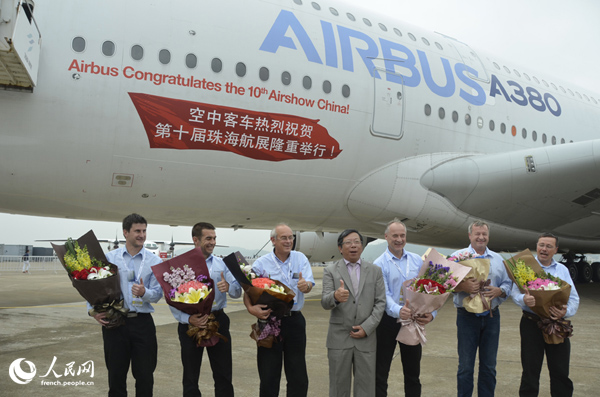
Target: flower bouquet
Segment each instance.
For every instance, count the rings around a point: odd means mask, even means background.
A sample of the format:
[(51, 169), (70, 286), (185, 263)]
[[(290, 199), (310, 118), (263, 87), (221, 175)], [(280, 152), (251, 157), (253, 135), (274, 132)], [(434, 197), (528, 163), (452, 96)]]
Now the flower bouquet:
[(257, 275), (251, 270), (252, 268), (238, 250), (224, 258), (224, 262), (249, 297), (253, 305), (259, 304), (268, 306), (272, 311), (270, 318), (266, 320), (259, 319), (256, 324), (252, 324), (252, 330), (250, 337), (256, 341), (258, 346), (271, 348), (272, 344), (278, 341), (280, 336), (280, 327), (281, 319), (284, 315), (288, 314), (293, 306), (293, 302), (295, 295), (293, 291), (282, 283), (276, 280), (272, 280), (264, 275)]
[(403, 283), (403, 296), (406, 303), (413, 312), (412, 318), (405, 320), (399, 320), (402, 324), (396, 339), (404, 344), (409, 345), (426, 344), (426, 338), (425, 327), (417, 322), (417, 319), (442, 307), (456, 286), (469, 273), (470, 268), (446, 259), (434, 249), (429, 249), (426, 254), (421, 268), (417, 277), (413, 279), (407, 280)]
[(571, 286), (565, 281), (549, 274), (545, 272), (532, 254), (528, 248), (509, 259), (504, 261), (507, 272), (512, 281), (517, 285), (521, 293), (529, 292), (535, 299), (535, 306), (529, 309), (539, 316), (538, 327), (542, 329), (545, 342), (549, 344), (559, 344), (563, 342), (565, 338), (571, 337), (573, 329), (570, 320), (560, 319), (552, 321), (549, 311), (550, 306), (561, 306), (567, 304), (570, 296)]
[(491, 299), (484, 297), (485, 287), (489, 285), (490, 281), (488, 278), (491, 264), (489, 259), (484, 259), (483, 257), (475, 255), (467, 251), (463, 251), (453, 256), (448, 257), (449, 260), (459, 263), (464, 266), (472, 268), (466, 278), (475, 278), (480, 284), (479, 292), (475, 294), (471, 294), (463, 299), (463, 308), (469, 312), (474, 313), (483, 313), (489, 310), (492, 317), (493, 315), (490, 310), (491, 309)]
[(162, 288), (167, 304), (189, 315), (202, 314), (203, 325), (199, 328), (189, 323), (187, 334), (196, 342), (197, 346), (211, 347), (215, 345), (220, 338), (225, 339), (218, 331), (219, 324), (211, 310), (215, 295), (213, 288), (214, 282), (209, 276), (209, 271), (202, 253), (198, 247), (182, 255), (173, 258), (152, 267), (152, 271)]
[(51, 244), (59, 259), (68, 274), (73, 286), (79, 293), (93, 308), (90, 312), (90, 316), (99, 313), (106, 313), (107, 328), (113, 328), (124, 324), (124, 319), (128, 310), (124, 308), (120, 285), (120, 277), (117, 266), (108, 262), (94, 232), (91, 230), (76, 240), (69, 239), (64, 245)]

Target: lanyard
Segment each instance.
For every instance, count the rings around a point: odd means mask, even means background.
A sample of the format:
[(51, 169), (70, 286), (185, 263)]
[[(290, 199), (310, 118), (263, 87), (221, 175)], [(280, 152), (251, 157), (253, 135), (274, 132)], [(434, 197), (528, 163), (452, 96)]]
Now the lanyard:
[[(133, 269), (132, 270), (134, 274), (134, 280), (133, 280), (135, 284), (139, 284), (140, 279), (143, 272), (143, 270), (145, 263), (145, 258), (143, 252), (141, 252), (142, 259), (137, 276), (135, 276), (135, 256), (131, 257), (129, 263), (132, 264)], [(128, 255), (130, 255), (129, 252)]]
[(284, 279), (285, 283), (291, 288), (292, 288), (292, 270), (293, 272), (292, 256), (290, 252), (289, 261), (289, 271), (287, 277), (279, 263), (279, 259), (277, 257), (274, 253), (272, 253), (274, 261), (274, 262), (279, 269), (281, 274)]

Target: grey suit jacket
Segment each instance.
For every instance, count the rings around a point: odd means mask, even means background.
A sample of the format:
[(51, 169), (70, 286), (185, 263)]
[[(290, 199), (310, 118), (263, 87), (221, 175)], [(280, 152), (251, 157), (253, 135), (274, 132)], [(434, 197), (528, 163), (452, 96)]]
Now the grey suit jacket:
[[(323, 287), (321, 303), (323, 308), (331, 311), (329, 328), (326, 343), (327, 348), (336, 349), (346, 349), (355, 347), (361, 351), (376, 351), (376, 335), (375, 331), (385, 310), (386, 301), (385, 286), (381, 268), (363, 260), (361, 265), (359, 285), (356, 297), (352, 289), (351, 279), (343, 259), (325, 267), (323, 277)], [(350, 293), (348, 301), (335, 304), (334, 291), (341, 286), (340, 280), (344, 281), (345, 287)], [(349, 337), (354, 325), (361, 325), (368, 337), (357, 339)]]

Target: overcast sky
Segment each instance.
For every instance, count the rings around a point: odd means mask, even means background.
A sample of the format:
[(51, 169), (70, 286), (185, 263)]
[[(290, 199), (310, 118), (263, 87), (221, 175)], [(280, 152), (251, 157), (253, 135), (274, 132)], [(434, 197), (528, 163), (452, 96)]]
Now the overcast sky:
[[(350, 0), (347, 2), (378, 10), (382, 14), (389, 15), (418, 26), (456, 38), (477, 50), (496, 55), (498, 59), (512, 66), (520, 66), (541, 76), (554, 76), (593, 91), (600, 93), (599, 67), (600, 63), (600, 26), (597, 21), (600, 16), (600, 0), (572, 0), (568, 2), (556, 0), (462, 0), (458, 1), (442, 0), (437, 1), (417, 0), (406, 1), (394, 0)], [(78, 237), (93, 228), (99, 238), (122, 237), (120, 224), (113, 222), (97, 222), (31, 217), (16, 215), (0, 214), (0, 244), (32, 244), (35, 239)], [(269, 231), (257, 231), (217, 229), (218, 243), (258, 249), (268, 241)], [(170, 240), (172, 235), (175, 240), (189, 241), (191, 227), (148, 226), (148, 240)], [(341, 13), (352, 11), (359, 18), (360, 14), (352, 9), (344, 10), (340, 8)], [(36, 246), (50, 246), (43, 243), (35, 243)], [(328, 3), (321, 3), (326, 8)], [(600, 99), (599, 93), (594, 98)]]

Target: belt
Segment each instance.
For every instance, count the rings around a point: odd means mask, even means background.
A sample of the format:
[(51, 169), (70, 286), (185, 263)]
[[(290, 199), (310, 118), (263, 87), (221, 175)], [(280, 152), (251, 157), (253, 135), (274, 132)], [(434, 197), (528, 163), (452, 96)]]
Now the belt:
[(132, 312), (131, 311), (126, 314), (127, 318), (134, 318), (140, 316), (152, 315), (150, 313), (146, 313)]
[(542, 319), (537, 315), (523, 310), (523, 316), (528, 319), (532, 321), (538, 322)]
[(289, 313), (285, 314), (284, 313), (284, 317), (288, 317), (295, 316), (300, 314), (300, 311), (290, 311)]
[(211, 312), (215, 317), (217, 317), (221, 315), (225, 314), (224, 311), (224, 309), (218, 309), (220, 310), (215, 310)]
[[(457, 310), (461, 311), (475, 315), (481, 313), (473, 313), (468, 311), (463, 307), (457, 307)], [(492, 312), (498, 310), (498, 306), (494, 307), (496, 308), (491, 309)]]

